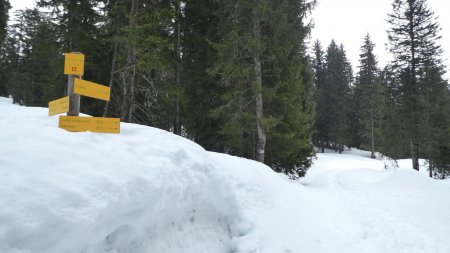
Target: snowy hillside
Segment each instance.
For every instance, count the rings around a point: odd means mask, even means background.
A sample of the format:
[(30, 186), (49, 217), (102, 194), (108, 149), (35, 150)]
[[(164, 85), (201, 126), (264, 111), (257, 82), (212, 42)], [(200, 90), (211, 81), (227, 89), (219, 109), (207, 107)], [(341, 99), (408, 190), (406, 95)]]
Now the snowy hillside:
[(31, 108), (12, 105), (10, 99), (0, 98), (0, 253), (21, 253), (182, 252), (266, 253), (325, 252), (450, 252), (450, 181), (436, 181), (405, 167), (409, 166), (408, 161), (400, 161), (401, 168), (385, 170), (384, 160), (370, 160), (365, 152), (354, 151), (341, 155), (332, 153), (320, 154), (305, 178), (297, 182), (275, 173), (267, 167), (254, 161), (206, 151), (195, 143), (158, 129), (122, 123), (120, 135), (87, 133), (71, 133), (58, 128), (58, 117), (47, 117), (47, 108)]

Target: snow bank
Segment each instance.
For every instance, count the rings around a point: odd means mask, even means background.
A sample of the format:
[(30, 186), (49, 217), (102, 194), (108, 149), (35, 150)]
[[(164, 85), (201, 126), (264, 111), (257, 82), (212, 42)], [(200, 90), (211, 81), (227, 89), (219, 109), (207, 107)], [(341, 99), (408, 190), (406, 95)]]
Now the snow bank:
[(235, 197), (223, 174), (203, 148), (185, 139), (158, 129), (122, 123), (121, 135), (86, 133), (70, 133), (57, 128), (58, 117), (48, 117), (46, 108), (30, 108), (13, 105), (4, 98), (0, 103), (0, 206), (0, 252), (180, 252), (228, 252), (232, 248), (233, 226), (239, 218)]

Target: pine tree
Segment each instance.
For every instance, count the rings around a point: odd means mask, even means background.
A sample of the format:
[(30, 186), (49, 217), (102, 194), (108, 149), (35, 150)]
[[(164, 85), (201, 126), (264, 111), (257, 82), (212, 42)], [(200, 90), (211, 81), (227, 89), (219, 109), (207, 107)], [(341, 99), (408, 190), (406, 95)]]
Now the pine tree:
[(314, 115), (314, 77), (309, 58), (307, 58), (305, 40), (310, 31), (309, 25), (305, 23), (305, 18), (313, 7), (313, 3), (293, 1), (282, 1), (274, 3), (271, 7), (274, 13), (270, 23), (265, 30), (268, 35), (270, 46), (264, 55), (267, 59), (263, 68), (263, 83), (267, 85), (268, 89), (266, 101), (266, 112), (267, 118), (264, 126), (267, 130), (266, 163), (276, 170), (295, 177), (303, 176), (307, 169), (311, 164), (311, 158), (314, 154), (311, 140)]
[(419, 103), (423, 111), (423, 115), (420, 119), (421, 152), (423, 157), (427, 159), (429, 174), (430, 177), (436, 177), (445, 178), (449, 172), (450, 164), (449, 152), (450, 150), (450, 137), (449, 133), (450, 125), (450, 106), (449, 85), (442, 77), (444, 74), (444, 67), (439, 62), (431, 61), (427, 61), (418, 80), (420, 87), (421, 94)]
[(263, 53), (267, 46), (267, 41), (262, 32), (262, 27), (270, 18), (269, 1), (257, 1), (239, 0), (237, 1), (223, 1), (219, 16), (219, 28), (222, 41), (214, 46), (218, 53), (218, 58), (214, 67), (210, 72), (222, 78), (221, 83), (227, 89), (222, 97), (224, 105), (216, 110), (215, 114), (226, 119), (221, 132), (227, 139), (226, 143), (231, 153), (247, 157), (264, 162), (266, 138), (267, 129), (263, 129), (264, 113), (263, 93), (267, 92), (262, 83), (262, 61)]
[(326, 102), (323, 111), (325, 120), (327, 136), (326, 143), (330, 143), (331, 147), (340, 153), (344, 150), (345, 144), (349, 142), (350, 136), (349, 130), (350, 92), (350, 84), (353, 78), (351, 66), (348, 60), (347, 60), (345, 51), (342, 45), (338, 46), (333, 39), (328, 48), (326, 55), (326, 61), (325, 82), (323, 95)]
[[(61, 97), (64, 85), (62, 78), (61, 64), (62, 58), (59, 41), (51, 35), (56, 31), (54, 25), (40, 12), (36, 9), (26, 9), (18, 12), (15, 18), (19, 21), (12, 26), (11, 35), (7, 42), (7, 54), (10, 71), (8, 74), (8, 85), (14, 102), (31, 106), (43, 106), (47, 105), (48, 101)], [(15, 50), (16, 52), (10, 52)]]
[(356, 102), (354, 109), (357, 115), (356, 120), (358, 123), (357, 133), (361, 137), (362, 147), (371, 150), (371, 158), (375, 158), (375, 148), (377, 143), (376, 139), (378, 135), (379, 124), (380, 116), (381, 118), (382, 92), (381, 81), (379, 77), (379, 71), (377, 67), (377, 61), (375, 56), (373, 53), (374, 45), (368, 33), (364, 39), (364, 43), (361, 49), (359, 70), (355, 84), (355, 88), (354, 98)]
[(213, 117), (212, 113), (213, 109), (219, 107), (221, 101), (220, 97), (223, 92), (222, 86), (218, 85), (219, 80), (207, 72), (212, 68), (217, 58), (217, 54), (213, 47), (212, 43), (218, 43), (219, 38), (218, 33), (218, 19), (215, 14), (218, 10), (220, 4), (214, 0), (208, 0), (202, 1), (190, 0), (185, 2), (183, 29), (183, 72), (183, 82), (185, 87), (186, 105), (183, 124), (186, 128), (187, 136), (208, 150), (224, 152), (224, 142), (223, 137), (219, 132), (221, 127), (224, 123), (222, 119), (217, 117)]
[[(0, 47), (2, 51), (4, 47), (3, 43), (6, 37), (7, 33), (7, 24), (9, 17), (8, 13), (10, 8), (11, 8), (10, 4), (8, 0), (0, 0)], [(4, 82), (5, 79), (1, 77), (2, 73), (6, 74), (6, 72), (4, 72), (6, 68), (5, 63), (6, 63), (4, 59), (5, 58), (3, 52), (2, 52), (0, 60), (0, 96), (5, 96), (9, 95), (6, 86), (6, 82)]]
[(400, 79), (399, 83), (402, 96), (402, 115), (403, 120), (402, 124), (406, 131), (410, 144), (410, 152), (414, 169), (419, 171), (419, 159), (421, 146), (420, 125), (421, 119), (424, 115), (420, 103), (421, 88), (420, 77), (423, 73), (422, 70), (429, 59), (439, 57), (442, 51), (437, 42), (440, 37), (438, 34), (439, 28), (433, 13), (427, 5), (427, 0), (394, 0), (392, 6), (394, 11), (389, 15), (388, 22), (391, 27), (388, 31), (390, 46), (390, 50), (394, 55), (393, 67)]
[(2, 44), (6, 37), (7, 33), (7, 24), (9, 19), (9, 15), (8, 13), (11, 7), (9, 0), (0, 0), (0, 44)]
[(402, 92), (399, 86), (399, 81), (400, 79), (398, 75), (393, 69), (391, 65), (387, 65), (381, 73), (382, 86), (383, 94), (382, 115), (380, 123), (380, 138), (378, 148), (381, 153), (393, 159), (406, 159), (409, 153), (407, 146), (409, 146), (408, 141), (400, 115), (402, 115), (403, 102), (402, 99)]
[(226, 120), (221, 132), (226, 138), (226, 151), (267, 163), (277, 170), (290, 174), (302, 174), (304, 169), (309, 165), (313, 150), (310, 141), (313, 110), (312, 101), (312, 74), (307, 60), (303, 43), (309, 31), (309, 27), (304, 24), (304, 18), (312, 7), (311, 3), (292, 1), (255, 1), (242, 0), (238, 1), (224, 1), (220, 9), (219, 20), (220, 42), (215, 44), (218, 57), (215, 65), (210, 72), (218, 77), (224, 89), (222, 97), (223, 104), (214, 111), (215, 115)]
[(326, 92), (325, 75), (326, 65), (324, 53), (321, 45), (319, 41), (317, 40), (314, 45), (313, 52), (314, 50), (314, 56), (313, 60), (312, 65), (314, 72), (314, 77), (315, 89), (314, 98), (316, 106), (316, 111), (314, 123), (314, 127), (313, 142), (317, 147), (320, 147), (322, 153), (323, 153), (328, 141), (326, 124), (327, 125), (326, 119), (327, 111), (325, 110), (327, 101), (326, 100)]

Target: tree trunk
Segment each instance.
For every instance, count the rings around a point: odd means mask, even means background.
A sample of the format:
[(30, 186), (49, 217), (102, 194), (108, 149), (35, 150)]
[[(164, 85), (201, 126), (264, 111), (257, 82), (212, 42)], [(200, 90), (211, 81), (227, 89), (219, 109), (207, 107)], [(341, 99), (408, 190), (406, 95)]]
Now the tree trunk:
[(180, 27), (181, 11), (180, 0), (176, 0), (176, 17), (175, 22), (176, 44), (176, 56), (177, 60), (176, 67), (176, 93), (174, 98), (175, 106), (175, 116), (174, 133), (178, 135), (181, 135), (181, 115), (180, 108), (179, 95), (181, 83), (181, 44)]
[[(136, 62), (136, 52), (135, 45), (134, 41), (129, 41), (128, 45), (127, 64), (126, 82), (125, 86), (124, 101), (122, 108), (121, 115), (121, 119), (127, 122), (131, 122), (132, 118), (134, 103), (134, 90), (136, 70), (135, 64)], [(129, 23), (129, 28), (132, 29), (135, 25), (135, 18), (137, 11), (136, 0), (131, 0), (130, 18)]]
[[(262, 75), (260, 53), (260, 48), (253, 49), (253, 54), (255, 77), (256, 99), (256, 124), (257, 130), (256, 149), (257, 153), (256, 156), (256, 160), (263, 163), (264, 162), (265, 154), (266, 134), (264, 130), (262, 125), (263, 117), (263, 107), (262, 84)], [(261, 42), (261, 32), (260, 23), (258, 19), (255, 14), (254, 19), (254, 24), (253, 28), (254, 38), (257, 42)]]
[(433, 167), (432, 162), (430, 158), (428, 162), (429, 166), (429, 177), (432, 178), (432, 173), (433, 169), (432, 171)]
[(116, 61), (118, 42), (118, 32), (117, 30), (115, 36), (114, 40), (113, 53), (112, 59), (110, 76), (109, 85), (111, 92), (111, 98), (110, 100), (106, 102), (106, 104), (104, 112), (103, 117), (107, 117), (109, 110), (110, 104), (112, 100), (112, 92), (114, 81), (114, 74), (116, 65)]
[(410, 2), (410, 4), (409, 29), (409, 35), (411, 43), (411, 84), (410, 91), (411, 107), (412, 105), (411, 112), (411, 120), (410, 124), (411, 134), (411, 155), (412, 159), (413, 169), (419, 171), (419, 144), (417, 130), (417, 124), (418, 124), (416, 112), (417, 108), (417, 100), (416, 96), (418, 95), (416, 84), (416, 57), (415, 59), (416, 53), (416, 40), (414, 30), (414, 22), (413, 15), (414, 11), (413, 7)]
[(373, 109), (372, 107), (370, 111), (371, 125), (371, 158), (374, 159), (375, 159), (375, 149), (374, 126), (374, 124)]

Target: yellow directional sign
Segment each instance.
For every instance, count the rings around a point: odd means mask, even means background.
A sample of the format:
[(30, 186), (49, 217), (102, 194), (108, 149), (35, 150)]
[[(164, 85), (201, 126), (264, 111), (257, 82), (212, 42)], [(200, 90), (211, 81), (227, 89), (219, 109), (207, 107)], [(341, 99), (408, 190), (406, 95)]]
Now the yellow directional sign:
[(91, 122), (90, 117), (67, 116), (66, 116), (59, 116), (59, 128), (65, 129), (65, 130), (73, 132), (80, 132), (89, 131), (91, 127)]
[(77, 94), (90, 97), (104, 100), (109, 101), (110, 99), (110, 87), (83, 80), (76, 78), (74, 80), (74, 93)]
[(85, 58), (84, 54), (78, 53), (66, 53), (65, 55), (64, 74), (73, 75), (77, 75), (82, 76), (84, 73), (84, 64)]
[(49, 110), (49, 116), (52, 116), (58, 114), (64, 113), (69, 111), (69, 98), (67, 95), (66, 97), (52, 101), (50, 101), (48, 106)]
[(89, 131), (99, 133), (120, 133), (120, 118), (110, 118), (90, 117), (68, 116), (59, 116), (59, 127), (68, 131), (75, 132), (82, 132)]
[(91, 119), (91, 127), (90, 131), (98, 133), (120, 133), (120, 119), (118, 118), (98, 118), (94, 117), (92, 118)]

